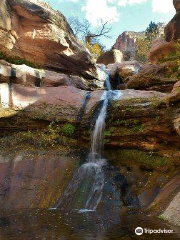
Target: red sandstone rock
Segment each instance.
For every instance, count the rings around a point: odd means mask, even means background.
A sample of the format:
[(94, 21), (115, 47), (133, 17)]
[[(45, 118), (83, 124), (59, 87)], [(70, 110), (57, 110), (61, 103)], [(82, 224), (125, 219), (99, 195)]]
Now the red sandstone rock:
[(180, 11), (180, 0), (173, 0), (174, 8), (175, 6), (176, 11)]
[(96, 69), (91, 56), (88, 52), (85, 47), (81, 45), (75, 37), (71, 29), (64, 16), (58, 11), (53, 10), (49, 5), (41, 1), (15, 0), (7, 0), (9, 1), (2, 0), (1, 2), (0, 15), (4, 17), (0, 19), (0, 51), (6, 53), (9, 57), (18, 56), (44, 68), (53, 69), (60, 72), (92, 78), (96, 77)]
[(29, 67), (25, 65), (18, 65), (10, 64), (5, 61), (0, 60), (0, 83), (7, 83), (9, 82), (19, 84), (24, 86), (39, 87), (44, 87), (44, 86), (48, 87), (52, 86), (56, 87), (61, 86), (74, 86), (78, 88), (83, 89), (91, 88), (90, 84), (91, 82), (84, 79), (83, 77), (68, 75), (51, 71), (41, 69), (37, 69)]
[(167, 57), (166, 56), (173, 52), (174, 50), (175, 52), (175, 47), (174, 43), (171, 42), (169, 43), (164, 40), (158, 40), (154, 42), (150, 50), (149, 54), (149, 58), (152, 63), (157, 63), (159, 61), (164, 60), (162, 59)]
[(178, 65), (177, 61), (173, 61), (175, 62), (169, 62), (162, 64), (156, 65), (150, 64), (142, 65), (138, 74), (128, 77), (127, 82), (127, 88), (141, 90), (153, 90), (163, 92), (171, 92), (175, 83), (178, 81), (178, 77), (177, 72), (173, 71)]
[(118, 50), (114, 49), (109, 51), (108, 51), (104, 53), (97, 59), (97, 63), (100, 64), (109, 65), (107, 64), (120, 63), (123, 61), (123, 54)]
[(179, 40), (180, 38), (180, 9), (173, 18), (168, 24), (165, 29), (166, 40), (167, 42)]

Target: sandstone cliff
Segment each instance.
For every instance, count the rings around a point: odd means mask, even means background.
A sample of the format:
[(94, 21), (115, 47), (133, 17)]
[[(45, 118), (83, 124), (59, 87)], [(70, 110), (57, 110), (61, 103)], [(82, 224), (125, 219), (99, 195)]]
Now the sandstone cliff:
[(74, 74), (86, 77), (91, 79), (96, 77), (96, 69), (91, 56), (84, 46), (83, 46), (78, 42), (64, 16), (58, 11), (53, 10), (49, 5), (42, 2), (43, 1), (27, 0), (2, 0), (0, 4), (0, 17), (1, 15), (0, 24), (0, 50), (2, 57), (7, 54), (7, 57), (24, 60), (28, 61), (41, 68), (49, 69), (68, 74)]

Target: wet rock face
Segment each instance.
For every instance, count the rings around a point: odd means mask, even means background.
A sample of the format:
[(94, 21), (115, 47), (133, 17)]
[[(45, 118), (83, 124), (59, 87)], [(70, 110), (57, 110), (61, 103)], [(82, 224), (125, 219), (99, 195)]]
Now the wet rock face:
[[(110, 163), (117, 167), (119, 169), (119, 173), (126, 177), (127, 185), (126, 189), (127, 191), (129, 186), (133, 193), (134, 199), (136, 199), (137, 206), (152, 215), (160, 216), (163, 220), (167, 220), (171, 224), (180, 226), (179, 203), (179, 190), (180, 178), (178, 170), (176, 168), (172, 169), (167, 173), (167, 169), (162, 167), (160, 171), (156, 169), (155, 164), (165, 161), (165, 159), (155, 155), (151, 155), (147, 152), (136, 150), (120, 149), (115, 151), (114, 149), (106, 151), (106, 156), (110, 159)], [(123, 183), (122, 178), (120, 183)]]
[(20, 57), (44, 68), (53, 69), (60, 72), (80, 75), (91, 79), (96, 76), (96, 69), (91, 56), (83, 46), (78, 42), (64, 16), (58, 11), (53, 10), (49, 5), (41, 1), (16, 0), (8, 1), (1, 1), (0, 15), (4, 17), (0, 21), (0, 37), (1, 41), (0, 46), (0, 51), (11, 57)]
[(3, 154), (1, 150), (0, 161), (0, 208), (6, 209), (27, 208), (47, 208), (54, 207), (58, 200), (63, 190), (72, 176), (72, 174), (76, 167), (80, 159), (71, 156), (69, 157), (65, 156), (69, 153), (63, 150), (35, 151), (27, 150), (22, 150), (18, 153), (13, 153), (10, 149), (8, 154)]
[(142, 91), (129, 91), (129, 99), (123, 99), (123, 95), (120, 101), (116, 103), (112, 103), (109, 113), (109, 117), (107, 121), (106, 138), (105, 140), (107, 147), (122, 148), (136, 148), (147, 151), (151, 152), (155, 152), (163, 156), (168, 156), (168, 158), (171, 158), (179, 156), (179, 136), (174, 132), (174, 128), (173, 119), (175, 113), (169, 114), (170, 109), (166, 105), (166, 100), (167, 95), (161, 97), (156, 95), (152, 96), (156, 92), (151, 92), (152, 95), (147, 96), (147, 93), (150, 94), (150, 92)]

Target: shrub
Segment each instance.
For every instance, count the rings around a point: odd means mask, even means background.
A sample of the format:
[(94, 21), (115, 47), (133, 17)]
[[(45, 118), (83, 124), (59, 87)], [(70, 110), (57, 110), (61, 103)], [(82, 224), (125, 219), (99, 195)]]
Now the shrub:
[(11, 56), (7, 56), (5, 53), (1, 52), (0, 53), (0, 59), (3, 60), (4, 60), (12, 64), (20, 65), (24, 64), (30, 67), (35, 68), (36, 68), (36, 65), (33, 63), (25, 59), (19, 57)]
[(72, 136), (73, 135), (75, 131), (75, 127), (73, 125), (69, 124), (65, 124), (62, 129), (62, 133), (66, 136)]

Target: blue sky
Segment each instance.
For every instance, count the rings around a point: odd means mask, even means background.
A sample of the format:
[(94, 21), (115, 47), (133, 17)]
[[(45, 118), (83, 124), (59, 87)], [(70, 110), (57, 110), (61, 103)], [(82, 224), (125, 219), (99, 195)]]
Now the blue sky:
[(46, 2), (48, 2), (56, 9), (60, 10), (67, 18), (73, 16), (73, 15), (83, 19), (87, 19), (92, 25), (95, 30), (99, 26), (101, 21), (110, 21), (111, 23), (112, 30), (111, 34), (112, 38), (110, 39), (101, 39), (101, 42), (109, 49), (115, 42), (118, 36), (124, 31), (141, 31), (145, 30), (151, 21), (158, 22), (168, 22), (172, 18), (175, 13), (173, 6), (173, 0), (50, 0)]

